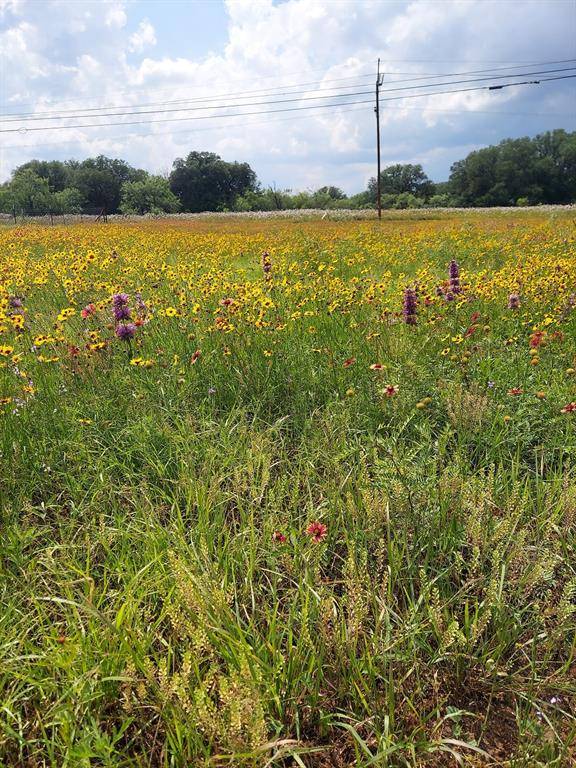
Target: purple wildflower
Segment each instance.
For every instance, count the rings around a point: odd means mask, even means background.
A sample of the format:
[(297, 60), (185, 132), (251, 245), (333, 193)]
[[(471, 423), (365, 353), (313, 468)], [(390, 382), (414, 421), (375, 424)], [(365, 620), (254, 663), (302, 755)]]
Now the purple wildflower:
[(461, 292), (460, 279), (460, 269), (458, 264), (456, 260), (452, 259), (449, 264), (449, 276), (450, 288), (453, 293), (457, 294)]
[(136, 331), (136, 325), (133, 323), (122, 323), (117, 325), (115, 332), (117, 337), (122, 340), (128, 341), (133, 338)]
[(130, 319), (130, 308), (126, 305), (114, 305), (113, 310), (113, 314), (116, 321), (126, 320)]
[(508, 308), (514, 310), (519, 309), (520, 305), (520, 298), (518, 294), (517, 293), (513, 293), (509, 295), (508, 304)]
[(268, 280), (271, 278), (272, 262), (269, 253), (265, 251), (262, 255), (261, 260), (262, 267), (264, 274), (265, 279)]
[(23, 307), (23, 300), (21, 297), (15, 296), (11, 296), (9, 299), (9, 306), (14, 309), (19, 309)]
[(413, 288), (407, 287), (404, 292), (403, 307), (403, 316), (406, 324), (415, 325), (417, 322), (417, 298), (415, 290)]
[(128, 294), (124, 293), (118, 293), (113, 295), (112, 300), (114, 307), (118, 307), (127, 305), (129, 300)]
[(143, 300), (140, 292), (136, 292), (134, 296), (135, 300), (136, 306), (139, 312), (144, 313), (146, 313), (147, 309), (147, 306)]

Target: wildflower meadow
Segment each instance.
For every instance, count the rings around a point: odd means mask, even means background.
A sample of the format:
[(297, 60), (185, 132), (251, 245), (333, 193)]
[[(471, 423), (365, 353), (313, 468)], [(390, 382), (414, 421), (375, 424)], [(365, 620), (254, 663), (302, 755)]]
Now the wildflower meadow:
[(568, 767), (576, 760), (576, 229), (573, 211), (397, 213), (381, 221), (222, 217), (0, 227), (0, 766), (26, 768), (272, 766), (309, 768), (453, 766)]

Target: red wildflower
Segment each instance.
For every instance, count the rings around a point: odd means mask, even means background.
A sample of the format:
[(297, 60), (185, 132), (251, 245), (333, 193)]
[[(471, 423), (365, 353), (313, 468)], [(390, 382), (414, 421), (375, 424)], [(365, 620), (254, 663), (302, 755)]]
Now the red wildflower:
[(523, 394), (523, 389), (518, 387), (514, 387), (516, 388), (511, 388), (508, 390), (508, 394), (511, 395), (518, 395)]
[(230, 298), (225, 298), (218, 301), (221, 306), (227, 307), (231, 306), (234, 302), (234, 299)]
[(545, 333), (544, 331), (534, 331), (530, 337), (529, 344), (531, 348), (538, 348), (544, 339)]
[(352, 357), (347, 359), (346, 359), (343, 364), (343, 367), (346, 368), (351, 366), (355, 364), (356, 362), (356, 358)]
[(287, 538), (282, 532), (275, 530), (272, 535), (272, 539), (280, 543), (285, 543), (287, 540)]
[(190, 360), (190, 364), (192, 365), (196, 363), (199, 358), (201, 354), (200, 350), (196, 350), (191, 356)]
[(470, 322), (472, 324), (473, 324), (477, 322), (477, 321), (480, 317), (480, 313), (476, 311), (471, 315)]
[(561, 409), (561, 413), (569, 413), (576, 412), (576, 401), (572, 401), (566, 405)]
[(319, 543), (326, 537), (327, 533), (327, 526), (318, 521), (313, 521), (315, 522), (310, 523), (306, 529), (306, 533), (311, 537), (314, 542)]
[(398, 387), (394, 385), (388, 385), (383, 389), (383, 394), (387, 397), (391, 397), (397, 394), (398, 390)]
[(381, 363), (375, 363), (370, 365), (370, 369), (372, 370), (379, 371), (383, 370), (385, 366)]
[(88, 305), (81, 310), (81, 315), (82, 319), (85, 319), (92, 315), (96, 312), (96, 307), (93, 303), (89, 303)]

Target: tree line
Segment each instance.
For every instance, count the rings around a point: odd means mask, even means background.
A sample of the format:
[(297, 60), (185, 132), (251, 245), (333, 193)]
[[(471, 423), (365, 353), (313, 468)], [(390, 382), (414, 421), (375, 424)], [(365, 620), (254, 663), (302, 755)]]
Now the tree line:
[[(214, 153), (192, 151), (184, 158), (177, 158), (167, 176), (154, 175), (133, 167), (124, 161), (100, 156), (84, 160), (50, 161), (32, 160), (15, 169), (9, 181), (0, 186), (0, 212), (30, 215), (61, 214), (86, 212), (136, 214), (214, 211), (247, 211), (313, 208), (370, 208), (376, 204), (377, 180), (371, 177), (364, 192), (349, 196), (336, 186), (324, 186), (316, 190), (296, 193), (260, 185), (255, 173), (248, 163), (227, 162)], [(576, 202), (576, 134), (559, 129), (528, 138), (506, 139), (498, 144), (475, 151), (452, 165), (448, 182), (434, 183), (419, 164), (395, 164), (384, 169), (381, 174), (382, 206), (386, 208), (497, 206), (545, 204), (566, 204)]]

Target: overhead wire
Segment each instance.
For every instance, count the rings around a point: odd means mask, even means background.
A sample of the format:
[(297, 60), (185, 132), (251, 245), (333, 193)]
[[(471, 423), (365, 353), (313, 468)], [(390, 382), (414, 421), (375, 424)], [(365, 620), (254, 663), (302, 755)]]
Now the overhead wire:
[[(25, 133), (33, 131), (47, 131), (110, 127), (114, 125), (142, 125), (166, 122), (196, 121), (200, 120), (213, 119), (214, 115), (200, 115), (193, 117), (162, 118), (158, 120), (130, 121), (114, 122), (105, 124), (95, 123), (72, 125), (22, 127), (18, 128), (0, 129), (0, 133)], [(538, 80), (506, 83), (497, 85), (486, 85), (469, 88), (430, 92), (383, 98), (382, 101), (389, 101), (467, 92), (483, 90), (491, 90), (528, 85), (535, 85), (554, 80), (574, 79), (576, 75), (563, 75), (551, 78), (542, 78)], [(240, 117), (265, 114), (273, 114), (283, 112), (296, 112), (313, 109), (346, 106), (360, 104), (373, 103), (372, 99), (347, 102), (340, 102), (335, 104), (309, 105), (302, 107), (292, 107), (263, 111), (223, 114), (219, 117)]]
[[(410, 59), (392, 58), (382, 55), (382, 60), (391, 63), (426, 64), (426, 63), (439, 64), (508, 64), (510, 69), (525, 66), (542, 66), (550, 64), (561, 63), (572, 59), (564, 59), (551, 62), (535, 62), (531, 60), (504, 60), (484, 59), (480, 60), (464, 59)], [(280, 75), (276, 72), (269, 75), (259, 75), (257, 79), (262, 80), (285, 78), (300, 75), (307, 75), (313, 72), (325, 72), (337, 66), (344, 66), (343, 62), (337, 62), (324, 67), (309, 68), (305, 70), (294, 71)], [(140, 89), (135, 86), (127, 90), (119, 90), (115, 88), (115, 94), (132, 94), (136, 91), (144, 90), (146, 94), (155, 93), (172, 93), (174, 89), (172, 88), (150, 90), (149, 88)], [(100, 96), (84, 96), (61, 99), (52, 99), (47, 103), (69, 103), (96, 99)], [(374, 73), (362, 74), (354, 75), (353, 78), (366, 77), (374, 77)], [(205, 88), (203, 84), (187, 85), (188, 88)], [(1, 104), (0, 109), (11, 108), (12, 104)], [(33, 102), (20, 102), (19, 106), (33, 105)], [(344, 77), (342, 78), (334, 78), (330, 81), (351, 79)], [(436, 73), (428, 73), (428, 76), (436, 76)], [(250, 82), (254, 81), (254, 77), (249, 77)], [(404, 72), (395, 74), (413, 74)], [(239, 82), (248, 82), (247, 78)]]
[[(247, 91), (245, 96), (240, 93), (232, 92), (211, 96), (188, 98), (166, 101), (124, 105), (110, 105), (106, 107), (99, 107), (60, 111), (20, 113), (0, 114), (0, 122), (17, 122), (26, 119), (43, 119), (45, 115), (54, 115), (58, 117), (46, 117), (45, 119), (64, 119), (68, 113), (73, 113), (71, 117), (78, 116), (78, 112), (100, 112), (104, 109), (121, 109), (128, 110), (132, 108), (138, 109), (153, 106), (216, 101), (227, 96), (233, 96), (238, 99), (252, 98), (254, 94), (261, 94), (263, 98), (268, 95), (272, 98), (285, 95), (298, 95), (297, 91), (272, 92), (256, 90), (257, 91)], [(367, 87), (365, 83), (357, 83), (347, 86), (335, 86), (327, 88), (315, 88), (313, 92), (324, 91), (333, 91), (351, 88)], [(303, 91), (308, 94), (312, 89)], [(107, 112), (101, 116), (109, 116)]]
[[(254, 90), (230, 91), (219, 94), (221, 95), (230, 95), (236, 93), (254, 93), (262, 91), (269, 91), (286, 88), (328, 83), (329, 82), (340, 82), (361, 79), (373, 78), (376, 74), (372, 73), (361, 73), (356, 75), (339, 78), (320, 78), (320, 79), (303, 83), (287, 83)], [(65, 103), (86, 100), (90, 100), (97, 97), (79, 97), (77, 98), (54, 100), (47, 103)], [(167, 89), (144, 89), (146, 94), (155, 93), (174, 93), (174, 87)], [(133, 95), (135, 91), (139, 91), (141, 89), (134, 89), (127, 90), (115, 90), (115, 94), (128, 94)], [(187, 88), (201, 89), (206, 88), (206, 84), (186, 85)], [(0, 109), (5, 109), (15, 105), (3, 104)], [(269, 76), (264, 76), (256, 79), (268, 79)], [(105, 107), (95, 107), (90, 109), (101, 109)], [(20, 104), (23, 107), (26, 103)]]
[[(524, 68), (527, 66), (550, 66), (558, 64), (566, 64), (576, 62), (576, 58), (558, 60), (543, 62), (535, 62), (528, 65), (519, 65), (512, 67), (505, 67), (491, 68), (461, 72), (441, 73), (429, 74), (421, 73), (412, 73), (419, 76), (406, 80), (392, 82), (406, 82), (436, 78), (482, 74), (488, 72), (499, 72), (512, 69)], [(397, 73), (384, 71), (380, 72), (387, 77), (396, 75)], [(515, 76), (514, 73), (510, 73), (510, 77)]]
[[(295, 98), (285, 99), (278, 99), (274, 101), (256, 101), (239, 104), (211, 104), (193, 107), (166, 107), (161, 109), (143, 110), (139, 109), (135, 110), (103, 112), (93, 116), (97, 118), (160, 114), (179, 112), (187, 112), (263, 106), (314, 100), (347, 98), (354, 96), (371, 94), (372, 90), (366, 90), (347, 93), (333, 93), (323, 96), (305, 96), (299, 95)], [(523, 77), (536, 76), (561, 72), (574, 71), (576, 67), (567, 67), (565, 68), (544, 70), (536, 70), (509, 75), (498, 75), (444, 82), (381, 89), (379, 93), (386, 93), (402, 91), (421, 90), (427, 88), (436, 88), (451, 85), (463, 84), (514, 77)], [(54, 116), (37, 114), (24, 118), (17, 118), (1, 119), (2, 123), (61, 120), (73, 120), (87, 118), (93, 115), (81, 114), (65, 115), (61, 113)]]
[[(22, 120), (60, 119), (68, 115), (72, 119), (92, 116), (84, 113), (102, 113), (101, 116), (120, 116), (120, 113), (102, 112), (106, 109), (123, 110), (122, 114), (137, 114), (142, 108), (154, 106), (167, 106), (175, 104), (179, 104), (216, 101), (225, 96), (232, 96), (236, 99), (249, 99), (251, 94), (259, 94), (272, 97), (296, 94), (291, 90), (282, 90), (275, 92), (279, 89), (290, 89), (345, 80), (365, 78), (374, 75), (359, 75), (352, 78), (337, 78), (333, 80), (313, 81), (265, 89), (254, 89), (246, 91), (230, 91), (216, 95), (178, 99), (166, 101), (79, 108), (68, 110), (37, 111), (24, 113), (10, 113), (0, 114), (1, 122), (18, 122)], [(497, 72), (511, 67), (504, 67), (499, 69), (429, 75), (420, 76), (403, 80), (390, 81), (392, 85), (453, 76), (466, 76), (490, 71)], [(485, 78), (477, 78), (473, 81), (485, 79), (528, 76), (534, 74), (543, 74), (542, 70), (537, 72), (511, 73), (504, 75), (490, 75)], [(333, 86), (326, 88), (315, 88), (313, 92), (339, 90), (360, 87), (360, 82), (350, 85)], [(429, 83), (418, 86), (411, 86), (401, 90), (415, 89), (419, 87), (437, 87), (444, 84), (456, 84), (461, 81), (455, 81), (451, 83)], [(546, 62), (535, 66), (548, 66), (559, 63), (576, 62), (576, 58)], [(547, 70), (548, 73), (566, 70)], [(391, 76), (397, 73), (386, 73)]]
[[(14, 149), (43, 147), (85, 143), (86, 141), (95, 142), (101, 141), (108, 142), (146, 138), (153, 136), (169, 136), (226, 130), (231, 128), (256, 127), (282, 122), (290, 122), (335, 116), (333, 111), (280, 118), (273, 118), (269, 120), (254, 120), (237, 123), (179, 130), (138, 132), (113, 136), (105, 136), (100, 139), (89, 139), (85, 137), (78, 139), (70, 139), (54, 142), (45, 142), (30, 144), (3, 145), (2, 149)], [(428, 107), (398, 106), (389, 105), (386, 111), (395, 110), (403, 112), (407, 110), (427, 113), (475, 115), (473, 114), (513, 116), (576, 117), (576, 111), (567, 113), (547, 112), (509, 111), (467, 109), (436, 109)], [(365, 112), (365, 108), (361, 106), (348, 109), (338, 109), (337, 115), (355, 112)], [(214, 116), (213, 120), (218, 120), (220, 116)]]

